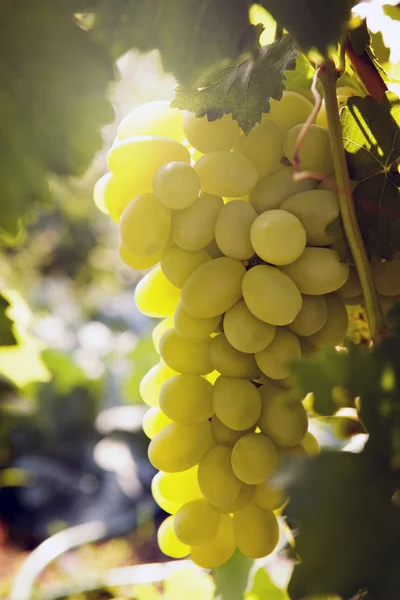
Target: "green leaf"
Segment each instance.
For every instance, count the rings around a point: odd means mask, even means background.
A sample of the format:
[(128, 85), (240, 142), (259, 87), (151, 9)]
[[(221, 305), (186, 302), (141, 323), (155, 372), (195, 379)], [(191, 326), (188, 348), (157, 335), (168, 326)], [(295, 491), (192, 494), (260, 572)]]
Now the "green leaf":
[(229, 560), (224, 564), (213, 570), (214, 577), (216, 585), (215, 596), (218, 600), (243, 600), (244, 592), (247, 586), (250, 571), (254, 561), (244, 555), (237, 549)]
[(371, 97), (351, 97), (341, 112), (341, 120), (350, 178), (359, 182), (354, 191), (354, 198), (358, 220), (363, 238), (370, 256), (374, 256), (391, 258), (396, 251), (400, 249), (400, 175), (391, 171), (392, 164), (400, 158), (400, 131), (398, 123), (400, 109), (398, 105), (390, 105), (389, 98), (385, 97), (380, 103)]
[(263, 568), (259, 568), (255, 573), (252, 585), (250, 591), (245, 594), (244, 599), (247, 600), (289, 600), (287, 593), (283, 590), (275, 585), (271, 579), (267, 571)]
[(207, 77), (196, 87), (180, 85), (171, 106), (194, 112), (198, 118), (207, 115), (210, 121), (220, 118), (225, 114), (230, 113), (247, 135), (260, 120), (263, 112), (269, 112), (270, 105), (269, 98), (280, 99), (284, 90), (285, 71), (294, 69), (297, 55), (297, 48), (292, 36), (286, 35), (269, 45), (260, 48), (253, 57), (237, 65), (231, 65), (218, 70)]
[(353, 50), (357, 56), (361, 56), (365, 50), (369, 49), (371, 41), (371, 37), (365, 22), (365, 20), (362, 25), (359, 27), (350, 31), (349, 36), (350, 42)]
[(72, 391), (75, 387), (88, 385), (88, 378), (84, 372), (73, 360), (71, 356), (60, 351), (47, 349), (42, 352), (42, 360), (48, 369), (52, 374), (52, 385), (56, 393), (60, 395), (65, 395)]
[(7, 316), (7, 310), (11, 303), (0, 293), (0, 346), (13, 346), (17, 344), (17, 341), (13, 331), (13, 320)]
[(294, 70), (286, 71), (285, 76), (285, 89), (292, 90), (310, 91), (315, 72), (314, 68), (301, 52), (296, 59), (296, 65)]

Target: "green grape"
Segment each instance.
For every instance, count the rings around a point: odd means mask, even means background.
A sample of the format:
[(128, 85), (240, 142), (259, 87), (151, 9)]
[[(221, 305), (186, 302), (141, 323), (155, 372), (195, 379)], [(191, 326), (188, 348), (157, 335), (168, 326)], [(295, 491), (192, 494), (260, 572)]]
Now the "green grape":
[(325, 246), (331, 244), (334, 236), (326, 231), (327, 226), (335, 220), (340, 213), (337, 195), (328, 190), (317, 189), (297, 194), (285, 200), (281, 206), (282, 209), (291, 213), (297, 217), (303, 225), (306, 232), (308, 246)]
[(254, 431), (254, 426), (246, 430), (242, 431), (237, 431), (233, 430), (228, 427), (214, 414), (211, 419), (211, 428), (213, 437), (217, 444), (233, 447), (239, 438), (246, 434)]
[(163, 251), (161, 259), (161, 269), (168, 280), (177, 287), (182, 288), (185, 282), (192, 273), (201, 265), (211, 260), (209, 255), (204, 250), (200, 250), (189, 252), (175, 245), (173, 245)]
[(177, 422), (187, 424), (196, 424), (209, 419), (214, 413), (212, 399), (213, 386), (206, 380), (198, 375), (186, 374), (181, 374), (171, 378), (164, 383), (161, 389), (159, 399), (160, 409), (171, 419)]
[(183, 129), (183, 115), (181, 110), (171, 108), (168, 101), (160, 100), (146, 103), (139, 106), (134, 109), (123, 118), (119, 125), (117, 133), (117, 138), (121, 140), (140, 135), (153, 136), (159, 136), (172, 139), (181, 142), (185, 137)]
[(234, 305), (242, 297), (242, 280), (245, 275), (246, 270), (242, 263), (231, 258), (225, 257), (220, 257), (212, 260), (202, 265), (193, 273), (189, 276), (182, 289), (182, 304), (185, 309), (191, 316), (199, 318), (211, 318), (221, 315)]
[(103, 213), (109, 215), (109, 211), (106, 205), (105, 200), (105, 191), (107, 187), (109, 180), (114, 176), (110, 173), (106, 173), (98, 179), (95, 184), (93, 190), (93, 198), (97, 208)]
[(215, 508), (219, 513), (224, 514), (231, 514), (236, 512), (240, 510), (249, 503), (252, 499), (254, 492), (254, 486), (246, 484), (242, 484), (241, 490), (236, 500), (228, 504), (217, 506)]
[[(326, 175), (330, 175), (334, 173), (334, 167), (328, 131), (320, 126), (312, 124), (305, 135), (301, 146), (299, 152), (300, 169), (306, 171), (312, 171)], [(293, 152), (303, 125), (299, 124), (288, 131), (284, 140), (284, 154), (292, 163), (293, 159)]]
[(256, 168), (259, 180), (263, 178), (275, 171), (281, 166), (280, 162), (283, 155), (283, 133), (281, 127), (271, 120), (266, 120), (265, 122), (255, 126), (248, 136), (243, 134), (234, 148), (234, 151), (246, 157), (253, 163)]
[(276, 332), (276, 326), (264, 322), (257, 318), (248, 308), (243, 300), (241, 300), (225, 313), (223, 324), (224, 333), (228, 342), (238, 351), (248, 353), (254, 353), (262, 350), (268, 346), (272, 341)]
[(231, 429), (238, 431), (248, 429), (256, 424), (261, 414), (261, 397), (256, 387), (249, 380), (230, 377), (221, 376), (215, 382), (212, 395), (214, 412), (221, 421), (224, 424)]
[(231, 462), (233, 471), (238, 478), (244, 483), (253, 485), (261, 483), (267, 479), (277, 467), (278, 463), (278, 455), (275, 445), (264, 435), (260, 433), (250, 433), (240, 438), (236, 443), (232, 452)]
[(198, 482), (198, 465), (184, 471), (176, 473), (170, 473), (158, 472), (153, 479), (153, 485), (162, 496), (169, 501), (175, 504), (181, 505), (191, 501), (202, 497), (201, 491)]
[(218, 216), (215, 228), (215, 240), (223, 254), (233, 259), (244, 260), (253, 256), (254, 252), (250, 239), (250, 230), (253, 223), (257, 217), (257, 213), (251, 205), (241, 200), (232, 200), (223, 207)]
[(162, 362), (159, 362), (150, 369), (141, 380), (139, 389), (142, 400), (148, 405), (154, 407), (159, 406), (159, 393), (163, 383), (173, 376), (177, 375), (177, 372), (172, 369)]
[(306, 179), (299, 181), (293, 181), (293, 167), (284, 167), (266, 177), (257, 183), (251, 192), (249, 198), (249, 202), (255, 209), (259, 215), (267, 210), (280, 208), (281, 204), (288, 198), (298, 193), (315, 189), (317, 186), (317, 181), (310, 179)]
[(234, 514), (233, 518), (234, 536), (239, 549), (244, 555), (253, 558), (261, 558), (271, 554), (278, 542), (279, 538), (279, 527), (276, 517), (273, 512), (264, 510), (254, 504), (250, 503), (241, 510)]
[(302, 294), (311, 295), (321, 295), (330, 293), (340, 288), (347, 281), (349, 274), (349, 266), (341, 262), (339, 256), (335, 250), (326, 248), (306, 247), (300, 258), (290, 265), (281, 266), (281, 270), (289, 276), (293, 281)]
[(173, 213), (172, 220), (172, 235), (176, 244), (183, 249), (189, 251), (193, 251), (205, 248), (214, 240), (215, 226), (218, 215), (224, 204), (222, 198), (201, 192), (199, 196), (193, 204), (188, 208)]
[(176, 513), (183, 504), (183, 502), (175, 503), (166, 498), (160, 493), (157, 482), (157, 476), (161, 474), (161, 472), (158, 472), (152, 481), (151, 488), (152, 495), (155, 501), (159, 507), (166, 512), (172, 515)]
[(225, 115), (220, 119), (209, 121), (207, 117), (196, 118), (195, 113), (185, 112), (183, 119), (183, 126), (186, 137), (192, 147), (204, 153), (222, 150), (229, 150), (233, 147), (240, 137), (241, 131), (236, 121), (232, 119), (231, 115)]
[(257, 217), (251, 227), (250, 236), (252, 245), (256, 253), (265, 261), (277, 265), (285, 265), (291, 263), (300, 257), (306, 245), (306, 232), (300, 220), (294, 215), (284, 210), (277, 209), (266, 211)]
[(182, 304), (180, 303), (177, 308), (174, 315), (174, 323), (176, 331), (182, 338), (197, 342), (207, 339), (218, 327), (221, 319), (220, 316), (203, 319), (199, 319), (191, 316), (186, 312)]
[(396, 259), (383, 261), (376, 259), (371, 260), (371, 269), (372, 275), (377, 291), (384, 296), (396, 296), (400, 294), (400, 259)]
[(163, 429), (167, 425), (171, 423), (171, 419), (165, 414), (161, 408), (153, 407), (148, 409), (143, 417), (142, 422), (142, 429), (145, 434), (149, 439), (153, 439), (157, 433)]
[(270, 393), (270, 390), (264, 390), (261, 386), (260, 391), (262, 399), (262, 410), (258, 425), (262, 432), (270, 438), (277, 446), (292, 447), (300, 443), (306, 434), (308, 426), (308, 420), (307, 413), (302, 403), (298, 401), (294, 401), (290, 395), (288, 396), (286, 391), (280, 390), (276, 393)]
[(289, 376), (289, 365), (290, 361), (301, 356), (301, 348), (297, 336), (284, 328), (278, 328), (275, 336), (271, 344), (261, 351), (255, 354), (255, 359), (259, 367), (263, 373), (272, 379), (283, 379)]
[(310, 101), (300, 94), (293, 91), (284, 91), (280, 101), (272, 99), (270, 101), (270, 112), (263, 115), (262, 122), (266, 122), (271, 119), (280, 126), (285, 133), (294, 126), (305, 122), (311, 112), (313, 107)]
[(125, 247), (133, 254), (141, 256), (152, 255), (161, 252), (167, 242), (170, 235), (171, 227), (171, 211), (160, 204), (154, 194), (146, 193), (138, 196), (129, 203), (122, 214), (120, 224), (120, 234), (121, 240)]
[(225, 334), (220, 334), (212, 338), (210, 345), (210, 360), (215, 370), (227, 377), (236, 377), (248, 379), (255, 379), (259, 376), (260, 372), (258, 368), (253, 355), (249, 353), (243, 353), (232, 347), (227, 340)]
[(223, 253), (218, 246), (215, 240), (215, 238), (211, 243), (207, 245), (204, 249), (213, 259), (223, 257), (224, 255)]
[(193, 204), (198, 196), (200, 189), (200, 178), (192, 166), (184, 162), (173, 161), (162, 166), (157, 172), (154, 178), (153, 185), (153, 189), (154, 193), (161, 204), (170, 209), (182, 209), (187, 208)]
[(195, 425), (186, 425), (179, 423), (171, 423), (162, 429), (151, 441), (149, 445), (148, 452), (150, 461), (156, 469), (167, 472), (178, 472), (187, 470), (199, 463), (202, 458), (207, 452), (214, 442), (211, 432), (211, 427), (209, 421), (205, 421)]
[(216, 535), (221, 519), (221, 515), (214, 509), (210, 503), (203, 499), (196, 499), (184, 505), (179, 509), (174, 518), (174, 528), (176, 535), (181, 542), (193, 546), (201, 545), (210, 541)]
[(353, 299), (358, 297), (362, 294), (362, 290), (360, 282), (357, 271), (355, 267), (350, 266), (349, 275), (347, 280), (344, 285), (334, 292), (347, 302), (348, 299)]
[(180, 289), (170, 283), (163, 273), (160, 266), (156, 266), (153, 270), (146, 274), (136, 287), (135, 292), (135, 302), (137, 307), (140, 312), (147, 316), (157, 318), (164, 318), (173, 315), (176, 308), (180, 301), (180, 297), (181, 293)]
[(244, 196), (250, 192), (257, 182), (258, 178), (257, 171), (252, 162), (247, 158), (239, 154), (227, 151), (216, 151), (204, 155), (195, 163), (194, 168), (200, 177), (201, 185), (201, 189), (205, 192), (216, 196), (231, 197), (239, 197)]
[(135, 136), (115, 143), (111, 148), (108, 154), (108, 166), (110, 171), (117, 177), (125, 181), (130, 183), (133, 197), (152, 190), (153, 180), (158, 170), (167, 163), (175, 161), (190, 163), (190, 155), (188, 150), (180, 143), (170, 139), (160, 137), (142, 136)]
[(176, 535), (174, 528), (174, 516), (168, 516), (160, 526), (157, 533), (157, 539), (160, 550), (166, 555), (175, 558), (182, 558), (186, 556), (190, 553), (190, 547), (180, 541)]
[(308, 455), (312, 456), (313, 455), (318, 455), (320, 452), (320, 447), (318, 442), (314, 435), (309, 431), (307, 431), (305, 436), (302, 441), (301, 444)]
[(286, 502), (287, 498), (282, 489), (275, 488), (271, 486), (268, 482), (263, 482), (255, 486), (255, 489), (253, 499), (255, 504), (259, 507), (265, 510), (272, 511), (276, 510), (282, 507), (285, 502)]
[(208, 374), (214, 369), (209, 357), (209, 352), (211, 337), (198, 342), (194, 342), (183, 338), (173, 329), (164, 333), (160, 340), (160, 355), (167, 365), (179, 373), (202, 375)]
[(251, 312), (258, 318), (263, 321), (272, 325), (285, 325), (293, 321), (301, 309), (302, 303), (302, 298), (299, 289), (291, 278), (277, 268), (266, 265), (257, 265), (247, 271), (243, 279), (242, 288), (244, 301)]
[(323, 327), (309, 337), (310, 341), (318, 348), (332, 347), (342, 343), (347, 334), (348, 326), (348, 315), (344, 301), (338, 296), (333, 294), (325, 296), (328, 312), (327, 320)]
[(320, 330), (325, 324), (328, 318), (328, 308), (324, 296), (313, 296), (303, 295), (303, 301), (301, 310), (293, 322), (287, 325), (287, 329), (293, 333), (300, 336), (309, 336)]
[(213, 445), (203, 457), (200, 461), (198, 472), (198, 480), (201, 491), (205, 499), (212, 504), (216, 506), (228, 504), (235, 501), (239, 495), (242, 485), (240, 481), (235, 475), (232, 469), (231, 462), (232, 449), (226, 446), (218, 445)]
[(215, 568), (225, 563), (230, 559), (236, 548), (236, 544), (233, 532), (233, 527), (232, 518), (228, 515), (222, 515), (220, 524), (214, 538), (208, 543), (191, 547), (191, 559), (194, 563), (202, 568), (211, 569)]
[(158, 323), (152, 332), (152, 337), (154, 348), (159, 355), (159, 343), (162, 336), (164, 332), (169, 330), (174, 327), (174, 319), (171, 317), (167, 317)]
[(137, 256), (133, 254), (120, 242), (119, 245), (119, 255), (122, 261), (128, 266), (136, 270), (141, 270), (147, 269), (157, 264), (161, 259), (161, 253), (145, 256)]

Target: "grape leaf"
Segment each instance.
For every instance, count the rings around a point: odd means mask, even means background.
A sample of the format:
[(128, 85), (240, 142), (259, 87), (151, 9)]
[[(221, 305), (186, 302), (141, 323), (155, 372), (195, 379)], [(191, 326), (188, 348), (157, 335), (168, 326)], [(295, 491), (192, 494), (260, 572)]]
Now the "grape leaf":
[(243, 600), (244, 594), (249, 578), (249, 574), (254, 562), (253, 560), (245, 556), (237, 549), (227, 562), (213, 570), (214, 579), (216, 584), (215, 597), (218, 600)]
[(249, 592), (245, 594), (245, 600), (289, 600), (286, 592), (274, 584), (265, 568), (259, 568), (255, 573), (251, 587)]
[(298, 90), (310, 92), (311, 86), (315, 72), (314, 68), (301, 52), (296, 59), (296, 65), (295, 69), (286, 71), (285, 76), (285, 88), (289, 90)]
[(10, 306), (10, 302), (0, 293), (0, 346), (13, 346), (17, 344), (16, 338), (13, 332), (13, 320), (7, 316), (6, 312), (9, 306)]
[(364, 21), (361, 26), (354, 29), (349, 32), (349, 37), (351, 45), (353, 50), (357, 56), (361, 56), (365, 50), (369, 49), (371, 41), (371, 37), (367, 27), (365, 21)]
[(220, 118), (225, 114), (230, 113), (247, 135), (260, 120), (263, 112), (269, 112), (270, 98), (280, 99), (284, 90), (285, 71), (294, 69), (298, 53), (296, 44), (292, 36), (285, 35), (273, 43), (259, 49), (255, 55), (239, 64), (224, 67), (214, 72), (200, 82), (197, 87), (180, 85), (177, 89), (176, 94), (171, 106), (193, 112), (199, 117), (206, 115), (210, 121)]
[(371, 97), (351, 97), (341, 112), (341, 120), (350, 178), (359, 182), (354, 191), (354, 198), (357, 216), (363, 238), (370, 256), (374, 256), (391, 258), (396, 251), (400, 249), (400, 174), (392, 169), (392, 165), (400, 158), (400, 131), (398, 123), (400, 111), (399, 105), (390, 105), (388, 96), (380, 103)]

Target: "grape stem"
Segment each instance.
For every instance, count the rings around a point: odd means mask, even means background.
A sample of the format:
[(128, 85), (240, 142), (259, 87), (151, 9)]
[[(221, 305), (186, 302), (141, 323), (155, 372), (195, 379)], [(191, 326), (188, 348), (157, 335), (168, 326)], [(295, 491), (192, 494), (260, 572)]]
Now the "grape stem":
[(362, 289), (370, 332), (372, 340), (380, 332), (382, 321), (382, 314), (371, 273), (367, 254), (360, 231), (354, 207), (351, 187), (344, 149), (336, 95), (336, 81), (338, 75), (333, 60), (327, 59), (320, 76), (324, 92), (324, 98), (335, 171), (341, 216), (347, 240), (356, 266)]

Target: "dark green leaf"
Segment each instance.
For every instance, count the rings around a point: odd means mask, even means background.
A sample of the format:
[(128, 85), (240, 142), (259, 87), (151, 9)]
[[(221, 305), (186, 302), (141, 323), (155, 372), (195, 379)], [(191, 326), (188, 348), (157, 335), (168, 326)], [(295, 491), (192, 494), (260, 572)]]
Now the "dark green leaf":
[(0, 293), (0, 346), (12, 346), (18, 344), (14, 334), (13, 329), (13, 320), (5, 313), (10, 305), (7, 299)]
[(213, 571), (215, 582), (216, 583), (215, 596), (218, 600), (243, 600), (244, 592), (247, 586), (250, 571), (254, 561), (244, 555), (237, 549), (228, 561)]
[(213, 73), (203, 80), (198, 87), (178, 86), (172, 106), (194, 112), (197, 117), (207, 115), (210, 121), (220, 118), (225, 114), (230, 113), (247, 135), (260, 120), (263, 112), (269, 112), (270, 98), (280, 99), (284, 90), (285, 71), (294, 69), (297, 53), (296, 45), (291, 35), (286, 35), (275, 42), (259, 49), (253, 57), (237, 65), (228, 66)]
[(367, 27), (365, 22), (359, 27), (350, 31), (349, 36), (350, 41), (352, 48), (357, 56), (361, 56), (365, 50), (370, 46), (371, 38)]

